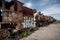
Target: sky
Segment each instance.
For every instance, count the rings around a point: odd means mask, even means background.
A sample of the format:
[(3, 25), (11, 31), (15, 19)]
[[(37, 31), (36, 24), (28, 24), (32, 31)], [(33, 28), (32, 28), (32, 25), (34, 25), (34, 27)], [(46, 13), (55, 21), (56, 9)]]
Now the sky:
[[(60, 20), (58, 17), (60, 17), (60, 16), (58, 16), (58, 15), (60, 15), (60, 0), (17, 0), (21, 2), (24, 3), (24, 6), (29, 7), (29, 8), (36, 9), (37, 11), (41, 11), (44, 15), (50, 15), (50, 16), (53, 16), (53, 13), (54, 15), (57, 15), (56, 17), (57, 17), (57, 19), (59, 19)], [(7, 1), (11, 1), (11, 0), (7, 0)], [(58, 17), (57, 17), (58, 16)]]

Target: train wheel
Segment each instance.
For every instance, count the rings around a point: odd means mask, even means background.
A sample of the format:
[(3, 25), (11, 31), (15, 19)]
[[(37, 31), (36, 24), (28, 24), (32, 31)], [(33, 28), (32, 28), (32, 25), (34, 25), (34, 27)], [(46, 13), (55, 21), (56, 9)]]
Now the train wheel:
[(3, 29), (1, 33), (1, 37), (4, 39), (8, 38), (9, 36), (10, 38), (10, 33), (7, 29)]

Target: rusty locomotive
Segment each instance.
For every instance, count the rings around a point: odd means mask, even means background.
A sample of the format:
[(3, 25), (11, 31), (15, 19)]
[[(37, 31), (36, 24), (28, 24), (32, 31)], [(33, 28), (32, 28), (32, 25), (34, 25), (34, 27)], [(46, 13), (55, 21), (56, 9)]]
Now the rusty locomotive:
[(37, 11), (35, 9), (31, 9), (23, 6), (23, 3), (20, 2), (16, 0), (12, 0), (11, 2), (8, 2), (4, 0), (0, 0), (0, 4), (3, 4), (1, 5), (0, 6), (0, 40), (8, 38), (13, 34), (15, 34), (15, 32), (18, 32), (26, 28), (28, 28), (33, 27), (34, 23), (33, 24), (34, 19), (33, 16), (34, 18), (34, 13)]

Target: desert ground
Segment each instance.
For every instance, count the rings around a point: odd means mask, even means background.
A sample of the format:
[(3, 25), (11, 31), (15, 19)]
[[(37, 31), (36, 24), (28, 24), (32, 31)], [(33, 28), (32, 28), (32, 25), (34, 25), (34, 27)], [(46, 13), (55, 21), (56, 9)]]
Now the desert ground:
[(36, 31), (29, 36), (19, 40), (60, 40), (60, 23), (56, 22), (54, 23), (44, 27), (41, 27)]

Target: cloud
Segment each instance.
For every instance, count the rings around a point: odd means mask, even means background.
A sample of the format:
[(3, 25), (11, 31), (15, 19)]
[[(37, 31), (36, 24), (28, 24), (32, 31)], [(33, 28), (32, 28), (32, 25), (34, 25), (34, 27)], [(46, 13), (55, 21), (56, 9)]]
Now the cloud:
[(46, 15), (55, 14), (60, 14), (60, 7), (57, 5), (52, 6), (51, 4), (51, 7), (47, 7), (46, 9), (41, 12)]
[(26, 3), (25, 6), (31, 8), (32, 6), (32, 4), (30, 3)]
[(49, 1), (50, 0), (43, 0), (40, 2), (40, 6), (42, 6), (46, 5)]

